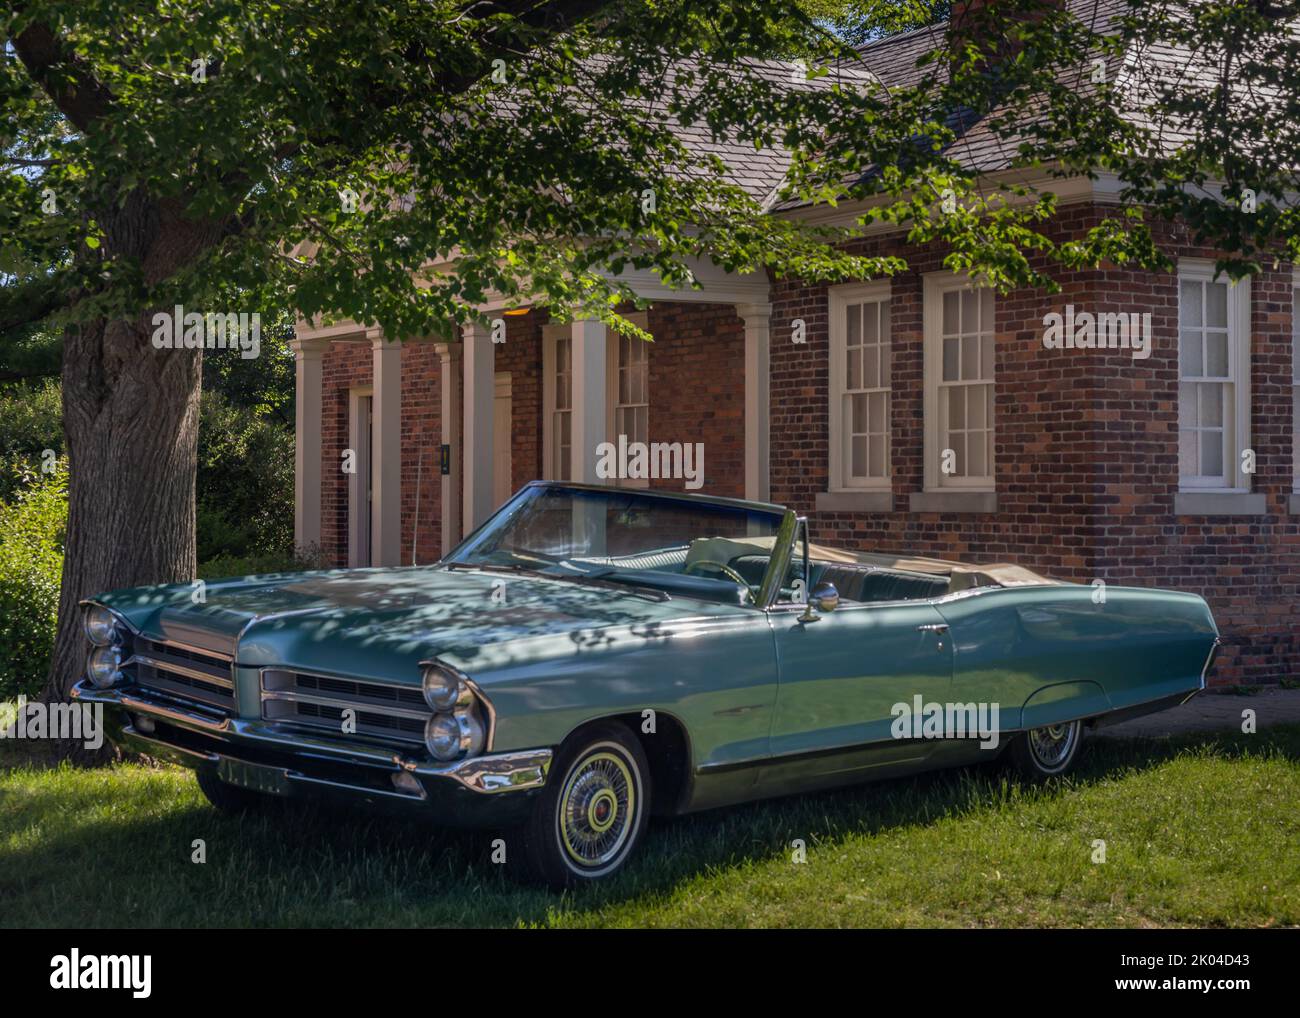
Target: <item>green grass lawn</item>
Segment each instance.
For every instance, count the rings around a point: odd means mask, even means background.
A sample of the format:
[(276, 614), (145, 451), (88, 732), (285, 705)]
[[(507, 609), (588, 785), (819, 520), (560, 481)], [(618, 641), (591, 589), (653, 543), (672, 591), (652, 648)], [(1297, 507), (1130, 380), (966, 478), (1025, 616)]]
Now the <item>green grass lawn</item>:
[[(235, 820), (210, 810), (188, 771), (130, 765), (90, 771), (0, 768), (0, 924), (11, 926), (760, 926), (1259, 926), (1300, 924), (1300, 726), (1253, 735), (1206, 736), (1174, 742), (1095, 740), (1081, 772), (1072, 781), (1041, 789), (1022, 786), (990, 766), (783, 800), (656, 823), (628, 873), (602, 887), (565, 897), (518, 885), (490, 859), (493, 835), (450, 833), (399, 820), (301, 807)], [(206, 843), (206, 863), (191, 862), (195, 838)], [(806, 863), (791, 861), (795, 838), (806, 843)], [(1092, 862), (1095, 839), (1106, 841), (1106, 863)]]

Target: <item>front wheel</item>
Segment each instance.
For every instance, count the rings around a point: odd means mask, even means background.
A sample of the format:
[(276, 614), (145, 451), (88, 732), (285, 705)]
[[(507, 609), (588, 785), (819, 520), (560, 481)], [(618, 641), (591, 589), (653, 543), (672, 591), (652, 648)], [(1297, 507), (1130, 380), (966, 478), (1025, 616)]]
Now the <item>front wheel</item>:
[(572, 737), (558, 752), (547, 784), (537, 800), (525, 830), (526, 852), (533, 874), (554, 889), (579, 887), (617, 872), (636, 849), (647, 827), (651, 789), (648, 762), (638, 740), (620, 724), (601, 724)]
[(1010, 763), (1025, 777), (1036, 782), (1064, 775), (1075, 769), (1084, 735), (1083, 721), (1076, 720), (1071, 722), (1031, 729), (1017, 735), (1011, 744), (1009, 753)]

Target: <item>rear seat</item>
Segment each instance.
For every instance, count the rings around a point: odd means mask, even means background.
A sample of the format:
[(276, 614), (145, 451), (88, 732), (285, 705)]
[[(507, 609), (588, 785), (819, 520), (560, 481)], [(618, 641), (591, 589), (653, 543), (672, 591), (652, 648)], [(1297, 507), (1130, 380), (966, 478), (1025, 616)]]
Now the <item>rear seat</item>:
[(933, 598), (946, 594), (949, 584), (949, 577), (878, 569), (868, 566), (835, 563), (825, 565), (815, 576), (814, 583), (827, 582), (833, 583), (842, 599), (858, 602), (870, 602)]

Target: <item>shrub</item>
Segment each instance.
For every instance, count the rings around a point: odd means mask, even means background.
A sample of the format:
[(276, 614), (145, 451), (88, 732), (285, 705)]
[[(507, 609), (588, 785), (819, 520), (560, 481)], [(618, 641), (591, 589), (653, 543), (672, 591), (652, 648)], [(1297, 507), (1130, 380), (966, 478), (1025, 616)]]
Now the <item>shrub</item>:
[(53, 474), (28, 476), (28, 485), (16, 494), (9, 504), (0, 505), (0, 698), (11, 698), (21, 694), (37, 695), (44, 683), (49, 666), (55, 633), (67, 516), (67, 483), (66, 460), (59, 460)]
[(238, 558), (250, 555), (291, 559), (293, 550), (294, 490), (293, 477), (294, 453), (292, 432), (267, 414), (256, 409), (232, 406), (219, 392), (204, 392), (201, 399), (196, 496), (198, 559), (202, 563), (219, 557)]
[(14, 385), (0, 391), (0, 503), (9, 503), (41, 467), (45, 450), (52, 450), (56, 456), (63, 454), (64, 444), (61, 413), (61, 390), (58, 380), (50, 379), (42, 383)]

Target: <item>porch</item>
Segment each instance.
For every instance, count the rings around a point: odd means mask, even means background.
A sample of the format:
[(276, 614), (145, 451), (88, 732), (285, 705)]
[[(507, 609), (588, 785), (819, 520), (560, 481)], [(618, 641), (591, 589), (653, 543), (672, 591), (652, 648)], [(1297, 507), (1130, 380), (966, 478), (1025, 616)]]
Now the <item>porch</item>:
[[(379, 328), (299, 322), (296, 340), (295, 544), (301, 549), (319, 549), (326, 561), (339, 566), (386, 566), (434, 561), (485, 520), (515, 489), (536, 478), (602, 483), (599, 448), (606, 442), (702, 443), (702, 490), (756, 499), (769, 498), (769, 285), (763, 275), (737, 276), (702, 263), (692, 267), (700, 289), (670, 290), (649, 274), (625, 277), (650, 307), (629, 316), (655, 338), (654, 345), (620, 336), (598, 321), (552, 322), (543, 305), (508, 309), (501, 299), (477, 307), (490, 323), (465, 325), (460, 336), (389, 340)], [(632, 479), (616, 482), (683, 489), (682, 478)]]

